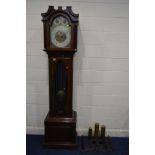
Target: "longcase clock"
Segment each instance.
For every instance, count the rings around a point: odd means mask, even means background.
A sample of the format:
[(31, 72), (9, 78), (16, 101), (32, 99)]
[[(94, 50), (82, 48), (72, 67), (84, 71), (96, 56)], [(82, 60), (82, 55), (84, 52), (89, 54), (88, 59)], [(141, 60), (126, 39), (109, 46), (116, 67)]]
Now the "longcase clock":
[(76, 119), (77, 115), (75, 111), (72, 110), (72, 97), (73, 65), (73, 56), (77, 49), (77, 35), (78, 19), (79, 15), (74, 13), (73, 12), (71, 6), (67, 6), (65, 10), (62, 9), (62, 7), (58, 7), (58, 9), (54, 9), (54, 6), (49, 6), (49, 7), (46, 13), (42, 13), (42, 19), (44, 30), (44, 51), (46, 51), (48, 55), (49, 69), (49, 111), (44, 121), (45, 129), (45, 139), (44, 146), (47, 148), (72, 148), (76, 147)]

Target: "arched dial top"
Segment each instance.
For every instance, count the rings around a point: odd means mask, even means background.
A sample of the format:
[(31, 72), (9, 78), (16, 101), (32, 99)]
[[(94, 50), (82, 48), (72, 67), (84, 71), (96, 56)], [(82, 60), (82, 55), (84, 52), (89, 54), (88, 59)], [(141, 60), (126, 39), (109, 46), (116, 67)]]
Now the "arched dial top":
[(67, 8), (62, 8), (62, 6), (60, 6), (56, 9), (55, 10), (54, 6), (49, 6), (48, 10), (44, 13), (41, 13), (42, 17), (44, 32), (44, 51), (45, 51), (51, 54), (65, 54), (65, 53), (73, 55), (76, 51), (77, 53), (77, 32), (79, 20), (79, 14), (76, 14), (72, 11), (72, 7), (70, 6), (65, 7)]
[(61, 16), (57, 16), (53, 21), (51, 26), (50, 29), (50, 39), (51, 47), (54, 48), (70, 48), (71, 44), (70, 45), (71, 41), (71, 26), (70, 26), (68, 21), (65, 17)]

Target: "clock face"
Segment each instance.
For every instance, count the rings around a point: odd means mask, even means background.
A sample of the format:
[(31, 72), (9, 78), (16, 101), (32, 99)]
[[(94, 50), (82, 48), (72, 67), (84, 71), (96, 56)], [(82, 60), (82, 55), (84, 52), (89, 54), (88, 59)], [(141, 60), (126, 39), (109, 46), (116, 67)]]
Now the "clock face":
[(64, 17), (60, 16), (56, 18), (54, 19), (56, 20), (54, 20), (52, 25), (50, 29), (50, 37), (52, 48), (70, 48), (71, 44), (70, 45), (71, 41), (71, 27), (68, 22)]

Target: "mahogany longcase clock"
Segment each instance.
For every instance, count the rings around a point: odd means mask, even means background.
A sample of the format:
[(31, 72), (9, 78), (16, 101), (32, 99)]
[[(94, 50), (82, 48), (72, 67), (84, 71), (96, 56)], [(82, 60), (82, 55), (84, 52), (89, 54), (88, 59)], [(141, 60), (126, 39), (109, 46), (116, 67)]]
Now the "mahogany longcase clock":
[(73, 12), (71, 6), (67, 6), (65, 10), (62, 9), (62, 7), (58, 7), (58, 9), (54, 9), (54, 6), (49, 6), (47, 13), (42, 13), (42, 19), (44, 30), (44, 51), (46, 51), (48, 55), (49, 67), (49, 111), (46, 117), (44, 122), (45, 128), (45, 139), (44, 146), (47, 148), (74, 148), (76, 145), (76, 112), (72, 110), (72, 92), (73, 70), (73, 56), (77, 49), (77, 35), (78, 19), (79, 15), (74, 13)]

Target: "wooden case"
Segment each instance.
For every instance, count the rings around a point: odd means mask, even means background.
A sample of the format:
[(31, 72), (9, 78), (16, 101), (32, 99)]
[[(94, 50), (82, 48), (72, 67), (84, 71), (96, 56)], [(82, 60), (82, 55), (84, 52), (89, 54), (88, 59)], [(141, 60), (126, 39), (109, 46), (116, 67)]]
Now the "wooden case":
[[(78, 18), (78, 14), (73, 13), (72, 8), (68, 5), (64, 11), (60, 5), (56, 11), (53, 6), (49, 6), (48, 11), (41, 14), (43, 18), (42, 17), (44, 32), (44, 50), (48, 54), (49, 70), (49, 111), (46, 118), (44, 122), (45, 128), (45, 140), (44, 144), (45, 148), (76, 148), (76, 113), (72, 109), (72, 104), (73, 70), (73, 56), (76, 51), (77, 53), (77, 34)], [(50, 41), (50, 27), (54, 19), (59, 16), (63, 16), (67, 19), (71, 27), (71, 46), (68, 48), (52, 48)]]

